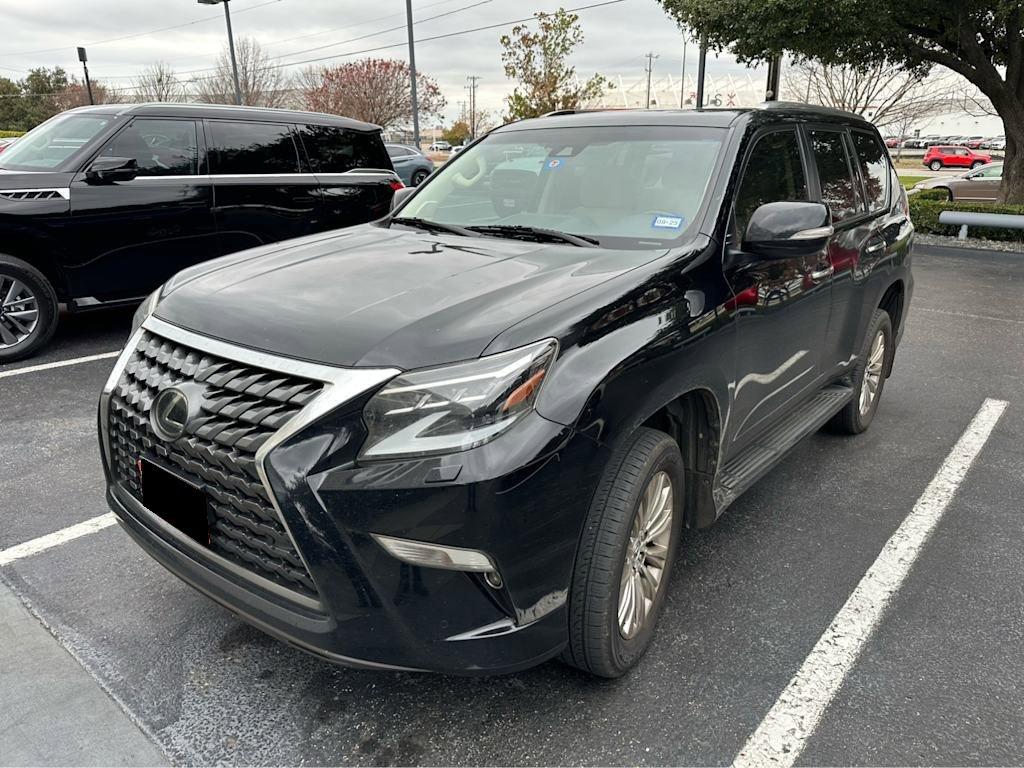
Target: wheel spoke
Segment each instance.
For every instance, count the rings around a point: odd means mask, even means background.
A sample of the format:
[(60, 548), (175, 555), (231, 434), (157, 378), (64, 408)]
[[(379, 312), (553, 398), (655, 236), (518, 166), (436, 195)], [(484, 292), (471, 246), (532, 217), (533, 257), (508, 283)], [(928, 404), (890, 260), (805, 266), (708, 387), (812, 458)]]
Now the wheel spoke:
[(8, 327), (7, 322), (0, 322), (0, 340), (4, 345), (11, 346), (18, 343), (19, 340)]
[(19, 281), (12, 278), (12, 282), (7, 294), (3, 302), (5, 306), (14, 300), (14, 299), (24, 288), (23, 284)]

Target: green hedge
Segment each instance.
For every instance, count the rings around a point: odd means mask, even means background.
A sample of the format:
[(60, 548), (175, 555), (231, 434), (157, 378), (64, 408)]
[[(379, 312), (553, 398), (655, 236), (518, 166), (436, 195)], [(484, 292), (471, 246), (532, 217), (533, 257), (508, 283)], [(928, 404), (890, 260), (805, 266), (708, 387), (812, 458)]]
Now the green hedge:
[(0, 138), (16, 138), (24, 135), (25, 131), (16, 131), (0, 130)]
[[(1024, 206), (987, 203), (953, 202), (947, 201), (944, 190), (924, 190), (909, 197), (910, 217), (918, 233), (955, 236), (959, 233), (959, 226), (939, 224), (939, 214), (944, 210), (971, 212), (994, 213), (1024, 215)], [(1003, 241), (1024, 242), (1024, 230), (979, 227), (971, 226), (968, 232), (969, 237)]]

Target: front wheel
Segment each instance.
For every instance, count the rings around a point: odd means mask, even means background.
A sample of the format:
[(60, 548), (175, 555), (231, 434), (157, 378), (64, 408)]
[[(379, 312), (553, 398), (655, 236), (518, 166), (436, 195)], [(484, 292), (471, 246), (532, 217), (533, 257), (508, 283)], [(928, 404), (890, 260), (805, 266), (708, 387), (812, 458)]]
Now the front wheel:
[(421, 185), (430, 173), (422, 168), (414, 173), (411, 179), (411, 185), (415, 187)]
[(975, 169), (983, 165), (984, 165), (984, 163), (980, 161), (976, 161), (971, 164), (971, 169)]
[(943, 165), (941, 161), (937, 160), (932, 160), (929, 166), (932, 171), (938, 171), (942, 169)]
[(0, 363), (8, 363), (31, 356), (48, 342), (56, 330), (58, 315), (58, 303), (55, 291), (43, 274), (27, 263), (17, 258), (0, 254)]
[(682, 531), (684, 467), (678, 445), (668, 434), (642, 427), (616, 448), (603, 474), (591, 504), (576, 557), (569, 601), (569, 643), (562, 657), (566, 663), (601, 677), (619, 678), (638, 662), (650, 643), (664, 603)]
[(889, 314), (879, 308), (874, 314), (853, 378), (854, 395), (851, 401), (833, 417), (829, 424), (831, 431), (847, 434), (858, 434), (864, 432), (870, 425), (877, 410), (894, 352), (892, 325)]

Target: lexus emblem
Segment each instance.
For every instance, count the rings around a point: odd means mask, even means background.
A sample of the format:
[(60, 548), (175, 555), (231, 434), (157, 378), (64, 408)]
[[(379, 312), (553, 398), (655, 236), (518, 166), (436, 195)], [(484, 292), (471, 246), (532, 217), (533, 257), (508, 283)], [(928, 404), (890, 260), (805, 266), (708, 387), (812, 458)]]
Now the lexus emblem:
[(165, 441), (175, 441), (184, 434), (189, 415), (189, 401), (185, 394), (177, 388), (168, 388), (159, 393), (153, 402), (150, 412), (150, 418), (152, 426), (157, 435)]

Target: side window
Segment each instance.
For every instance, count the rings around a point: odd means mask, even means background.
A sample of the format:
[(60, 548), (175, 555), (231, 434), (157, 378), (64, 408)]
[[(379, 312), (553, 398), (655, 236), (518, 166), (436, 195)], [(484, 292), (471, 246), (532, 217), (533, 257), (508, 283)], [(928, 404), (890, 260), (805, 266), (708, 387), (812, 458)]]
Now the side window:
[(399, 147), (388, 147), (388, 154), (392, 159), (411, 156), (413, 153), (405, 148)]
[(137, 162), (141, 176), (197, 175), (198, 156), (196, 124), (193, 120), (179, 120), (136, 118), (101, 150), (100, 156), (134, 158)]
[(852, 139), (857, 160), (860, 166), (867, 194), (869, 211), (876, 211), (884, 208), (888, 199), (888, 191), (889, 165), (886, 151), (879, 142), (874, 135), (860, 131), (851, 131)]
[(837, 131), (821, 130), (809, 131), (812, 150), (820, 181), (823, 201), (830, 209), (834, 222), (839, 222), (859, 212), (861, 208), (860, 194), (851, 172), (843, 145), (843, 134)]
[(236, 121), (211, 120), (207, 122), (209, 142), (210, 172), (214, 174), (280, 174), (295, 173), (299, 171), (298, 156), (289, 125), (269, 123), (252, 123)]
[(342, 173), (359, 168), (372, 169), (370, 168), (385, 169), (392, 168), (390, 158), (378, 133), (364, 133), (334, 126), (314, 125), (308, 125), (300, 127), (300, 134), (313, 171), (319, 173)]
[(808, 189), (804, 170), (801, 159), (798, 138), (795, 130), (781, 130), (768, 133), (757, 140), (750, 152), (742, 180), (737, 194), (735, 207), (736, 231), (742, 237), (750, 217), (754, 210), (764, 203), (784, 201), (808, 201)]

